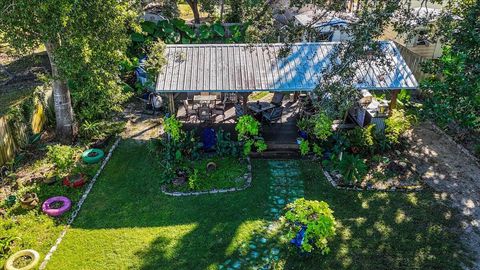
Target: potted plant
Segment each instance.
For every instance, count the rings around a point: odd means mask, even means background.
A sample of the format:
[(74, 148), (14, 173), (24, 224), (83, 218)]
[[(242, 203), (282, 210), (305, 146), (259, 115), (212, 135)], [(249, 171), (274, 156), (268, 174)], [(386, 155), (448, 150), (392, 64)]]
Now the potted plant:
[(63, 182), (64, 185), (69, 187), (78, 188), (82, 186), (86, 183), (86, 180), (83, 174), (81, 173), (76, 173), (78, 174), (74, 174), (64, 177)]
[(29, 210), (32, 209), (38, 205), (39, 201), (37, 194), (32, 192), (26, 192), (20, 199), (20, 203), (22, 208)]
[(310, 119), (306, 117), (303, 117), (297, 121), (297, 126), (299, 130), (298, 132), (299, 136), (303, 139), (308, 139), (308, 131), (310, 128)]

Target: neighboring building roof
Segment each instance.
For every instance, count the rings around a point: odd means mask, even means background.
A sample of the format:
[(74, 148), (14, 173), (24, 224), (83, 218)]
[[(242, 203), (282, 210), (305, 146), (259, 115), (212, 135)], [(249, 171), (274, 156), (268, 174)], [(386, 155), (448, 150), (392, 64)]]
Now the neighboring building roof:
[[(320, 27), (329, 26), (341, 25), (346, 26), (351, 22), (350, 20), (346, 20), (338, 17), (332, 16), (327, 16), (329, 17), (322, 18), (322, 20), (315, 22), (313, 26), (312, 27), (316, 28)], [(304, 26), (306, 26), (311, 23), (314, 18), (314, 15), (306, 14), (299, 14), (294, 16), (295, 20), (300, 24)]]
[[(288, 56), (281, 58), (277, 57), (284, 44), (203, 44), (181, 45), (167, 45), (166, 50), (167, 64), (157, 78), (156, 91), (161, 92), (241, 92), (264, 91), (313, 91), (318, 84), (324, 68), (329, 66), (330, 56), (338, 43), (327, 42), (323, 43), (301, 43), (293, 44), (291, 52)], [(357, 70), (356, 86), (360, 89), (376, 90), (413, 89), (417, 88), (418, 84), (393, 42), (385, 41), (382, 46), (391, 65), (380, 64), (379, 61), (372, 61)]]

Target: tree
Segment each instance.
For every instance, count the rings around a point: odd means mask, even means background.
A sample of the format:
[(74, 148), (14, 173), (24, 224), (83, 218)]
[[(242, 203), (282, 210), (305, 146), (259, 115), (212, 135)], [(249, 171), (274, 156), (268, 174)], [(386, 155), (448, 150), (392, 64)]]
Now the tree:
[(421, 89), (426, 92), (427, 101), (426, 106), (428, 115), (443, 127), (455, 122), (465, 129), (480, 131), (480, 78), (478, 74), (480, 74), (480, 35), (480, 1), (462, 0), (448, 6), (449, 13), (444, 13), (437, 25), (437, 37), (445, 41), (442, 58), (436, 61), (431, 61), (425, 68), (426, 73), (433, 74), (422, 82)]
[[(4, 39), (13, 47), (21, 52), (27, 52), (43, 44), (48, 54), (52, 70), (54, 105), (57, 135), (61, 141), (69, 141), (75, 136), (76, 128), (72, 103), (72, 96), (78, 108), (84, 109), (100, 101), (110, 100), (109, 107), (115, 107), (116, 103), (123, 99), (118, 96), (119, 86), (115, 84), (117, 68), (116, 62), (123, 56), (128, 40), (127, 31), (128, 21), (132, 21), (136, 15), (135, 8), (132, 8), (130, 1), (104, 0), (77, 1), (71, 0), (0, 0), (0, 28), (4, 35)], [(82, 111), (83, 117), (88, 118), (89, 114)], [(76, 92), (71, 92), (72, 87)], [(91, 118), (97, 113), (92, 113)]]
[(196, 24), (200, 24), (201, 23), (200, 19), (199, 6), (199, 0), (186, 0), (187, 3), (190, 7), (193, 13), (194, 17), (194, 21)]

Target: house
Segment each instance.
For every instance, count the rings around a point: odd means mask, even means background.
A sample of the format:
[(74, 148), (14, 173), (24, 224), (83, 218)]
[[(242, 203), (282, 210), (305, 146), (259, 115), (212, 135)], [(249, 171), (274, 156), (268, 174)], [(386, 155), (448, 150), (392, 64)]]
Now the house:
[(412, 9), (412, 15), (415, 17), (408, 22), (408, 23), (412, 29), (414, 29), (416, 33), (412, 36), (408, 36), (405, 34), (399, 34), (391, 27), (387, 28), (383, 35), (382, 39), (395, 41), (398, 44), (405, 47), (410, 51), (424, 58), (431, 59), (436, 59), (442, 55), (442, 42), (439, 40), (434, 40), (430, 39), (428, 34), (429, 28), (433, 26), (434, 23), (440, 14), (441, 10), (434, 8), (417, 7)]
[[(316, 31), (315, 35), (305, 33), (303, 37), (304, 41), (310, 40), (311, 41), (335, 41), (333, 42), (341, 41), (350, 40), (351, 36), (347, 31), (350, 24), (354, 19), (353, 14), (346, 13), (338, 14), (332, 14), (328, 13), (325, 15), (321, 14), (321, 18), (317, 18), (316, 16), (320, 16), (320, 11), (309, 11), (294, 16), (294, 24), (296, 25), (307, 26), (311, 24), (311, 27)], [(315, 22), (312, 23), (313, 19)]]

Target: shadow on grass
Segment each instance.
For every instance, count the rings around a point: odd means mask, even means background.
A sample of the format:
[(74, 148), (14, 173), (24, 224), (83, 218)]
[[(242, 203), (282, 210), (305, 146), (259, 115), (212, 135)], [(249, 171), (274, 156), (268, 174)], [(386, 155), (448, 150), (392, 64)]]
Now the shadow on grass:
[(250, 189), (236, 193), (190, 197), (171, 197), (163, 195), (160, 191), (160, 174), (153, 160), (148, 156), (145, 144), (141, 144), (128, 140), (121, 144), (90, 195), (73, 227), (87, 230), (104, 229), (141, 228), (163, 227), (163, 232), (148, 246), (134, 252), (136, 257), (141, 258), (142, 264), (138, 269), (204, 269), (213, 263), (219, 263), (226, 259), (226, 251), (241, 231), (242, 225), (262, 221), (267, 198), (268, 170), (261, 168), (260, 164), (255, 164), (254, 183)]
[[(270, 175), (268, 161), (253, 160), (253, 186), (245, 191), (236, 193), (193, 197), (167, 197), (160, 192), (159, 172), (154, 161), (148, 156), (146, 145), (127, 140), (122, 143), (94, 188), (73, 227), (87, 231), (99, 239), (106, 229), (119, 229), (124, 230), (110, 243), (99, 243), (102, 247), (109, 246), (114, 254), (127, 254), (124, 260), (140, 263), (130, 269), (217, 269), (216, 265), (225, 261), (241, 243), (247, 241), (252, 232), (264, 222), (264, 211), (267, 207), (268, 187)], [(295, 255), (290, 255), (280, 262), (278, 269), (461, 269), (461, 262), (468, 262), (458, 239), (456, 213), (446, 207), (429, 190), (422, 193), (385, 193), (341, 191), (333, 188), (323, 178), (319, 165), (312, 162), (302, 161), (298, 167), (305, 182), (306, 199), (326, 200), (333, 209), (338, 222), (337, 235), (331, 243), (331, 253), (325, 256), (318, 254), (305, 258)], [(110, 252), (96, 253), (87, 260), (59, 254), (61, 260), (72, 260), (71, 264), (83, 269), (91, 263), (110, 257)], [(120, 251), (115, 248), (130, 249), (128, 241), (139, 240), (132, 252)], [(61, 244), (69, 247), (81, 241), (82, 233), (71, 239), (64, 240), (76, 242)]]
[(303, 163), (301, 169), (305, 183), (307, 199), (323, 200), (329, 203), (333, 210), (338, 223), (336, 237), (331, 242), (331, 253), (325, 256), (319, 255), (306, 258), (296, 255), (289, 256), (284, 263), (284, 269), (462, 269), (462, 265), (470, 266), (470, 258), (459, 242), (459, 228), (458, 213), (446, 206), (444, 201), (440, 200), (429, 190), (417, 193), (398, 193), (360, 192), (336, 190), (323, 179), (319, 179), (318, 170), (312, 169), (312, 165)]

